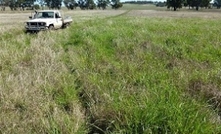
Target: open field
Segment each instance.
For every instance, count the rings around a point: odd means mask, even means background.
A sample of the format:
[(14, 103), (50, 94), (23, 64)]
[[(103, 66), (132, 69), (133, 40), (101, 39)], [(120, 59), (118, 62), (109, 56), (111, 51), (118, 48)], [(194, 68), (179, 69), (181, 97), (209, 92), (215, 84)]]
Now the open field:
[(221, 133), (220, 123), (221, 81), (221, 64), (220, 60), (221, 52), (220, 36), (221, 28), (220, 22), (221, 14), (217, 12), (178, 11), (178, 12), (159, 10), (151, 7), (146, 10), (132, 10), (130, 6), (120, 10), (84, 10), (64, 11), (65, 15), (70, 15), (74, 21), (71, 26), (65, 29), (48, 32), (41, 32), (37, 34), (24, 34), (24, 21), (28, 19), (29, 12), (12, 13), (8, 11), (4, 13), (0, 12), (0, 117), (0, 133), (42, 133), (53, 134), (63, 133), (67, 134), (102, 133), (142, 134), (155, 133), (203, 134), (216, 133)]

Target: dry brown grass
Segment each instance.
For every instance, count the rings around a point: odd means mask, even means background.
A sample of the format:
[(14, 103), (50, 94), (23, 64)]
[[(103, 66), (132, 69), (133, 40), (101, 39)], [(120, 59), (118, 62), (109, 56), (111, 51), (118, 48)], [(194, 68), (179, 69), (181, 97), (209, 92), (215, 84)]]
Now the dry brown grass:
[[(60, 31), (52, 33), (46, 32), (35, 35), (27, 35), (23, 33), (21, 23), (22, 19), (21, 19), (12, 25), (2, 23), (1, 29), (3, 29), (1, 33), (3, 37), (0, 44), (1, 48), (0, 63), (0, 105), (1, 103), (0, 112), (0, 125), (1, 133), (52, 133), (56, 131), (66, 133), (75, 133), (84, 125), (84, 113), (78, 101), (73, 101), (69, 103), (69, 107), (73, 107), (68, 112), (57, 103), (51, 91), (52, 90), (63, 90), (59, 88), (65, 88), (67, 79), (65, 76), (69, 73), (66, 67), (61, 60), (61, 55), (64, 53), (61, 47), (56, 46), (56, 44), (60, 39), (55, 37), (60, 36), (66, 31)], [(17, 34), (13, 34), (13, 31), (17, 31)]]

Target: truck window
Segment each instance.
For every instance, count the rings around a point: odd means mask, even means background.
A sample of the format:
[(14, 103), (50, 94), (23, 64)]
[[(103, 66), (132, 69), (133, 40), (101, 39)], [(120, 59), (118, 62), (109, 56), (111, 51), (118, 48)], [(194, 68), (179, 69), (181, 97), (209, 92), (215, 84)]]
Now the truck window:
[(38, 12), (37, 16), (35, 17), (38, 18), (54, 18), (54, 12)]
[(61, 18), (60, 17), (58, 13), (55, 13), (55, 17), (57, 18)]
[(49, 18), (49, 16), (47, 12), (43, 12), (42, 15), (43, 18)]

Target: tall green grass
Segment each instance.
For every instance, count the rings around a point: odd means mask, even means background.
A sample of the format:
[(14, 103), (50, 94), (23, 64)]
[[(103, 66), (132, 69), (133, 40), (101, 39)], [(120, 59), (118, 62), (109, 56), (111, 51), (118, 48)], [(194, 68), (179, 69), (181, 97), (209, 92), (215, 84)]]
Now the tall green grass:
[[(125, 17), (124, 16), (98, 20), (88, 21), (84, 23), (79, 23), (70, 27), (70, 39), (64, 42), (63, 47), (69, 54), (65, 64), (72, 66), (75, 70), (74, 75), (78, 76), (77, 80), (79, 95), (81, 101), (86, 110), (86, 114), (89, 118), (88, 123), (90, 129), (90, 133), (146, 133), (216, 133), (220, 132), (217, 113), (208, 105), (206, 96), (201, 96), (201, 99), (193, 98), (191, 90), (203, 90), (201, 89), (191, 89), (191, 82), (197, 79), (206, 84), (211, 83), (220, 89), (219, 77), (214, 78), (215, 74), (220, 68), (219, 57), (220, 53), (219, 36), (218, 20), (191, 19), (151, 18), (139, 18)], [(217, 83), (210, 79), (215, 78)], [(201, 93), (196, 91), (195, 96)]]

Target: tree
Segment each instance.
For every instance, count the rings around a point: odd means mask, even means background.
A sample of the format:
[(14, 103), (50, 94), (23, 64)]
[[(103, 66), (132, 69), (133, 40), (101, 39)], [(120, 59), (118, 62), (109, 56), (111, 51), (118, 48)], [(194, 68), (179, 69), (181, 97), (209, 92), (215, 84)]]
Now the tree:
[(87, 0), (87, 8), (90, 9), (96, 9), (96, 3), (95, 5), (94, 0)]
[(112, 9), (117, 9), (122, 7), (124, 5), (119, 1), (121, 0), (112, 0), (111, 3)]
[(200, 7), (201, 0), (193, 0), (194, 5), (196, 8), (196, 10), (199, 10), (199, 5)]
[(86, 9), (86, 1), (84, 0), (79, 0), (78, 3), (78, 4), (81, 10), (82, 8), (82, 10), (85, 9)]
[(61, 5), (62, 1), (63, 0), (45, 0), (46, 5), (50, 8), (48, 9), (60, 9), (62, 4)]
[(183, 6), (186, 8), (188, 5), (188, 0), (184, 0), (183, 2)]
[(100, 10), (101, 7), (103, 10), (106, 9), (107, 5), (111, 2), (108, 0), (98, 0), (97, 2), (97, 6)]
[(218, 8), (218, 10), (221, 6), (221, 0), (214, 0), (214, 6)]
[(15, 10), (17, 10), (18, 5), (17, 4), (15, 0), (11, 0), (9, 3), (9, 6), (12, 11)]
[(4, 0), (0, 0), (1, 11), (5, 11), (6, 1)]
[(78, 3), (79, 6), (82, 10), (87, 9), (95, 9), (96, 7), (96, 6), (93, 0), (79, 0)]
[(20, 10), (26, 10), (24, 9), (28, 10), (32, 10), (35, 9), (34, 4), (34, 2), (37, 0), (16, 0), (15, 3), (15, 7), (18, 8), (19, 6)]
[(76, 1), (74, 0), (64, 0), (64, 4), (67, 8), (73, 10), (74, 8), (75, 10), (78, 5)]
[(36, 10), (40, 9), (40, 5), (38, 4), (34, 4), (33, 6), (35, 10)]
[(167, 8), (168, 8), (172, 7), (175, 12), (177, 9), (177, 8), (181, 8), (182, 6), (183, 0), (167, 0)]
[(45, 4), (46, 6), (45, 0), (37, 0), (40, 5), (42, 8), (43, 11)]
[[(205, 8), (209, 7), (211, 0), (185, 0), (184, 5), (187, 6), (194, 8), (196, 8), (196, 10), (199, 10), (199, 7), (207, 7)], [(221, 0), (218, 0), (220, 1), (221, 1)]]
[[(16, 2), (16, 6), (20, 8), (20, 10), (23, 10), (24, 12), (26, 6), (27, 8), (29, 5), (30, 4), (25, 4), (30, 2), (32, 1), (24, 0), (17, 0)], [(33, 3), (32, 2), (32, 4), (33, 4)], [(30, 5), (31, 6), (31, 3)]]
[(209, 5), (211, 1), (212, 0), (202, 0), (200, 4), (201, 7), (205, 7), (205, 8), (209, 7)]

